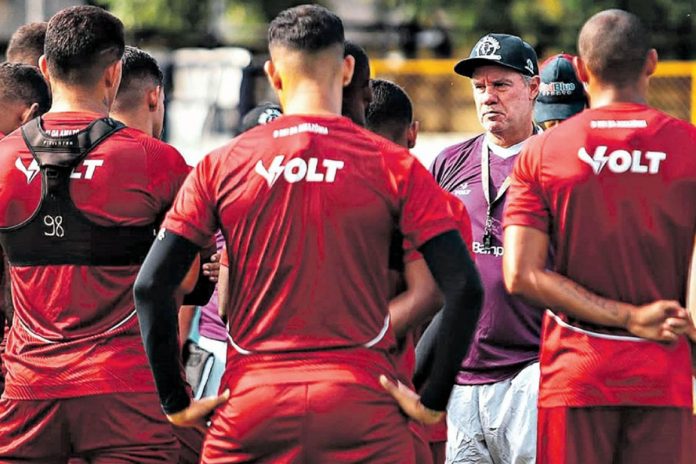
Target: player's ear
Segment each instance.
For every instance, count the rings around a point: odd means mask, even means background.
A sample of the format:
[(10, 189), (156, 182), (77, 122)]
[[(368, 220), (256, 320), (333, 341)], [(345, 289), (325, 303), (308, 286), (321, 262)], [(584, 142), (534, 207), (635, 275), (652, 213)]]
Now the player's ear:
[(119, 59), (107, 67), (104, 73), (104, 83), (107, 88), (112, 90), (115, 94), (120, 84), (122, 71), (122, 61)]
[(156, 111), (158, 108), (160, 98), (161, 90), (162, 92), (161, 86), (157, 86), (147, 91), (146, 96), (147, 103), (149, 111), (152, 112)]
[(50, 79), (48, 71), (47, 61), (45, 55), (41, 55), (38, 62), (41, 73), (49, 85), (50, 85)]
[(351, 83), (354, 71), (355, 63), (355, 59), (352, 55), (348, 55), (343, 58), (343, 78), (342, 82), (344, 87), (348, 86)]
[(573, 63), (578, 79), (585, 84), (589, 83), (588, 82), (588, 72), (585, 63), (580, 56), (573, 56)]
[(415, 147), (417, 139), (419, 128), (419, 121), (413, 120), (409, 126), (407, 132), (407, 138), (408, 148), (411, 149)]
[(272, 60), (267, 60), (264, 65), (264, 70), (271, 86), (274, 90), (279, 91), (283, 91), (282, 79), (279, 72), (277, 68)]
[(644, 73), (647, 77), (653, 75), (656, 69), (658, 61), (658, 52), (654, 49), (650, 49), (647, 54), (644, 69)]
[(21, 117), (21, 125), (23, 125), (28, 122), (32, 119), (35, 118), (38, 113), (39, 105), (37, 102), (33, 103), (22, 112)]

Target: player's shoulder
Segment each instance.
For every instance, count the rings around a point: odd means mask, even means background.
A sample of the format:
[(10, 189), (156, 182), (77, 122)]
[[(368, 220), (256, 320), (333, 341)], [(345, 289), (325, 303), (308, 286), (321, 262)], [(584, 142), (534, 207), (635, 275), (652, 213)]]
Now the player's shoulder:
[(116, 141), (122, 143), (126, 146), (130, 143), (134, 152), (139, 151), (140, 156), (144, 156), (148, 160), (157, 160), (157, 162), (179, 164), (185, 165), (186, 163), (180, 152), (173, 146), (161, 140), (151, 136), (140, 130), (130, 127), (126, 127), (117, 133), (119, 137)]
[(0, 139), (0, 156), (1, 156), (7, 153), (16, 155), (18, 150), (26, 149), (26, 145), (21, 132), (21, 128), (18, 128), (4, 137)]

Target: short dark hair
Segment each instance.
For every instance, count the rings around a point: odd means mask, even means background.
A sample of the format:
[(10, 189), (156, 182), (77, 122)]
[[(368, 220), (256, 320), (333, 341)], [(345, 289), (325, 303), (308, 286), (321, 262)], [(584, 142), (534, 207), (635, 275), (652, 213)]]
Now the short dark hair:
[(6, 58), (9, 62), (16, 63), (21, 63), (38, 67), (38, 61), (40, 57), (44, 52), (44, 45), (47, 27), (47, 22), (32, 22), (19, 27), (13, 34), (10, 39), (6, 53)]
[(381, 79), (374, 79), (370, 81), (373, 97), (372, 102), (368, 105), (366, 113), (367, 128), (374, 131), (381, 131), (381, 129), (387, 129), (402, 130), (408, 127), (413, 121), (413, 108), (411, 100), (405, 91), (398, 85), (390, 81)]
[(126, 46), (122, 59), (123, 66), (122, 73), (121, 88), (128, 88), (132, 81), (149, 78), (157, 85), (162, 85), (164, 79), (162, 71), (157, 62), (150, 54), (138, 48), (130, 46)]
[(337, 44), (344, 44), (344, 29), (341, 19), (336, 15), (327, 9), (318, 5), (301, 5), (281, 11), (271, 22), (268, 31), (268, 39), (269, 47), (276, 46), (281, 46), (297, 50), (309, 52), (317, 52)]
[[(349, 41), (345, 41), (345, 47), (344, 56), (352, 56), (355, 60), (354, 72), (353, 74), (354, 76), (359, 75), (366, 72), (369, 76), (369, 59), (365, 50), (360, 46), (353, 42)], [(354, 82), (352, 80), (349, 86)]]
[(162, 86), (164, 78), (163, 74), (156, 60), (148, 53), (138, 48), (130, 46), (126, 46), (121, 60), (123, 64), (121, 81), (114, 104), (114, 110), (120, 107), (124, 108), (136, 105), (141, 96), (143, 85), (148, 83), (154, 86)]
[(51, 98), (48, 85), (37, 67), (19, 63), (13, 63), (5, 62), (0, 65), (0, 100), (5, 101), (18, 101), (30, 106), (34, 103), (38, 103), (38, 115), (42, 114), (48, 111), (51, 105)]
[(82, 5), (61, 10), (49, 20), (44, 49), (51, 77), (68, 84), (89, 86), (96, 83), (106, 68), (122, 58), (125, 46), (123, 23), (113, 15), (98, 7)]
[(649, 33), (636, 15), (617, 9), (611, 9), (597, 13), (588, 20), (581, 29), (578, 40), (578, 48), (580, 56), (586, 64), (591, 73), (603, 82), (618, 85), (622, 85), (636, 80), (643, 69), (650, 46)]

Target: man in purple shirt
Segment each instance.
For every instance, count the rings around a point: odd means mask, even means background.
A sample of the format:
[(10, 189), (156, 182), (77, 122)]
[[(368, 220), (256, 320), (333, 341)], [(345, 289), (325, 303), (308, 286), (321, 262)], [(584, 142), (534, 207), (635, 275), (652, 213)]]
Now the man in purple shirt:
[(536, 440), (536, 406), (539, 378), (538, 357), (542, 311), (510, 296), (504, 287), (502, 271), (503, 240), (502, 219), (506, 192), (514, 163), (525, 141), (537, 131), (532, 122), (534, 104), (539, 88), (537, 56), (532, 47), (518, 37), (504, 34), (488, 34), (479, 40), (468, 57), (455, 65), (455, 72), (471, 78), (478, 117), (486, 133), (443, 150), (436, 159), (431, 169), (438, 183), (446, 190), (457, 196), (465, 205), (471, 218), (473, 233), (473, 248), (485, 291), (484, 303), (472, 345), (462, 365), (448, 407), (448, 429), (447, 462), (530, 463), (535, 462)]

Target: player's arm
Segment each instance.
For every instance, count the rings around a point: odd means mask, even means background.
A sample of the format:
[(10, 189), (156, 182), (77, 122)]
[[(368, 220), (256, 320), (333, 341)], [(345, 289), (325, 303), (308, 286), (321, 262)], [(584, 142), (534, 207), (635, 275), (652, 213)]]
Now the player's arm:
[(144, 347), (152, 370), (164, 412), (173, 423), (183, 426), (204, 426), (204, 417), (217, 406), (226, 400), (227, 394), (192, 402), (188, 394), (185, 380), (182, 375), (180, 363), (180, 351), (178, 338), (177, 313), (178, 304), (176, 298), (179, 287), (193, 264), (200, 250), (197, 245), (186, 239), (169, 231), (164, 231), (153, 244), (142, 266), (135, 283), (134, 289), (136, 305)]
[(432, 317), (442, 305), (442, 296), (425, 260), (419, 259), (405, 263), (404, 273), (407, 289), (389, 301), (389, 310), (393, 329), (397, 338), (403, 337), (408, 330), (418, 327)]
[(673, 342), (688, 329), (687, 311), (676, 301), (657, 301), (647, 305), (637, 306), (601, 297), (589, 291), (577, 283), (546, 268), (549, 243), (549, 235), (535, 228), (510, 224), (505, 230), (504, 241), (503, 271), (506, 288), (512, 294), (543, 308), (551, 308), (581, 320), (604, 326), (623, 328), (639, 337), (664, 342)]
[(437, 336), (436, 354), (433, 361), (432, 374), (420, 397), (402, 384), (394, 384), (384, 377), (381, 378), (382, 385), (397, 399), (402, 409), (411, 417), (425, 423), (435, 423), (442, 419), (460, 365), (469, 347), (478, 319), (482, 303), (483, 291), (478, 273), (459, 232), (453, 230), (436, 236), (423, 244), (419, 249), (426, 261), (433, 277), (444, 297), (445, 305), (442, 311), (442, 319)]

